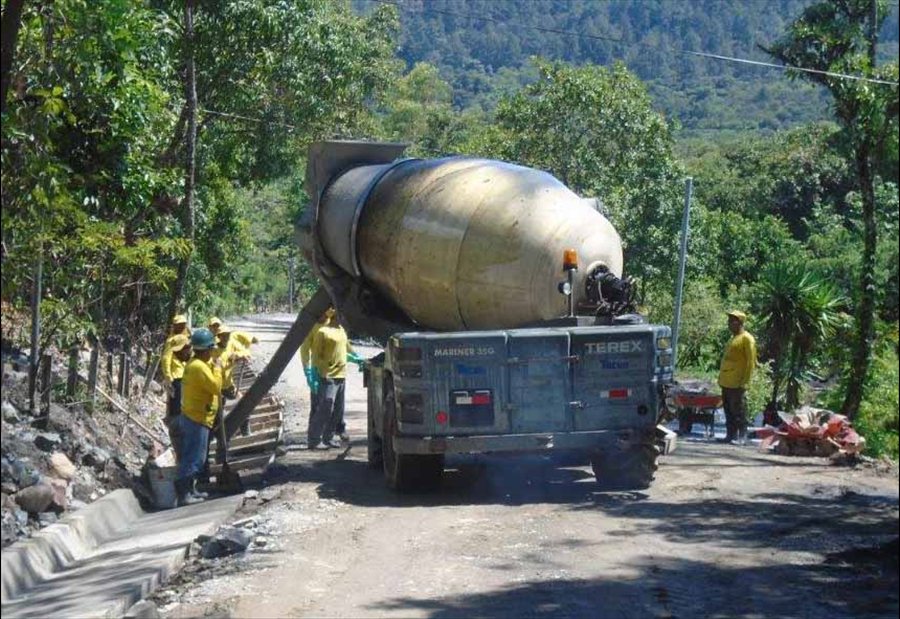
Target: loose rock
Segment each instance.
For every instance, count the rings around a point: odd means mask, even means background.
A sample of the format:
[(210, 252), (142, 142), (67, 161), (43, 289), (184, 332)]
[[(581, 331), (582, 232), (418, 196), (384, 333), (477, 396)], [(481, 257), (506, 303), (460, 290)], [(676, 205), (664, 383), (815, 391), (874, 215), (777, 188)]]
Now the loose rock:
[(105, 450), (99, 447), (93, 447), (82, 456), (82, 465), (89, 466), (101, 473), (104, 469), (106, 464), (111, 458), (110, 454)]
[(36, 435), (34, 439), (34, 443), (37, 448), (43, 451), (50, 452), (57, 450), (62, 443), (61, 435), (53, 432), (43, 432)]
[(2, 403), (2, 416), (4, 420), (8, 423), (18, 423), (20, 419), (17, 409), (9, 402), (4, 400)]
[(56, 478), (48, 478), (47, 483), (52, 488), (54, 493), (53, 506), (56, 511), (66, 511), (68, 504), (67, 490), (68, 484), (65, 480)]
[(15, 495), (16, 503), (25, 511), (29, 513), (35, 514), (43, 512), (53, 505), (56, 495), (54, 488), (48, 484), (43, 483), (25, 488)]
[(35, 485), (41, 481), (42, 477), (41, 473), (35, 468), (27, 458), (23, 458), (13, 463), (13, 479), (17, 482), (20, 489)]
[(253, 533), (244, 529), (232, 527), (223, 527), (210, 539), (203, 543), (201, 551), (201, 556), (205, 559), (214, 559), (246, 551), (253, 540)]
[(143, 600), (130, 607), (124, 616), (124, 619), (159, 619), (160, 614), (156, 604), (148, 600)]
[(50, 471), (55, 477), (67, 480), (71, 480), (75, 477), (77, 470), (75, 466), (66, 455), (60, 452), (55, 452), (50, 457)]

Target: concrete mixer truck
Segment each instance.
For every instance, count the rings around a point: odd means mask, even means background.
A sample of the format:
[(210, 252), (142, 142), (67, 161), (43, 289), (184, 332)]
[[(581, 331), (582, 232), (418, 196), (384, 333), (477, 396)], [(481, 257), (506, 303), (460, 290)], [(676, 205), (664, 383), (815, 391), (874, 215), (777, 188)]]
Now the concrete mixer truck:
[(320, 142), (310, 147), (306, 180), (312, 202), (298, 228), (301, 247), (351, 336), (374, 338), (384, 345), (384, 352), (365, 364), (364, 379), (368, 394), (368, 464), (383, 469), (389, 487), (399, 491), (425, 491), (439, 486), (447, 455), (481, 453), (566, 452), (590, 460), (598, 482), (610, 487), (646, 487), (652, 481), (659, 454), (674, 450), (674, 435), (657, 425), (665, 387), (673, 377), (670, 327), (646, 324), (634, 311), (630, 282), (622, 277), (623, 261), (620, 237), (594, 201), (582, 199), (546, 172), (498, 161), (461, 156), (430, 160), (402, 158), (405, 145), (361, 142)]

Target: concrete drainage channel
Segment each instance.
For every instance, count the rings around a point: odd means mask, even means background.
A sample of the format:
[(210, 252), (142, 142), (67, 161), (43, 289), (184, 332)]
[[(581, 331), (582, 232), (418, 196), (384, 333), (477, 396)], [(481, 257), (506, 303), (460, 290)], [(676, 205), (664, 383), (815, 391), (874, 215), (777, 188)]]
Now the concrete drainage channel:
[(121, 617), (134, 605), (168, 580), (181, 566), (191, 542), (200, 535), (211, 534), (240, 508), (243, 499), (241, 495), (212, 500), (186, 507), (158, 512), (145, 512), (130, 490), (118, 490), (36, 534), (2, 551), (2, 615), (4, 619), (19, 617)]

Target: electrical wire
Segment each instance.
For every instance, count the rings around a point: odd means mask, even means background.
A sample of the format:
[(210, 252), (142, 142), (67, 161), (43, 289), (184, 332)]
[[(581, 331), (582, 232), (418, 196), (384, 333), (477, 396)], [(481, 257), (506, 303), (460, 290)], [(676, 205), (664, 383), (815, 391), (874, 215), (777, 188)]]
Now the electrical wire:
[(794, 71), (821, 75), (829, 77), (893, 86), (898, 86), (900, 83), (865, 76), (841, 73), (791, 65), (787, 65), (696, 51), (675, 47), (666, 47), (639, 42), (631, 42), (615, 37), (583, 33), (520, 23), (507, 21), (490, 15), (471, 13), (461, 13), (443, 9), (410, 7), (394, 0), (366, 0), (369, 2), (393, 6), (402, 11), (418, 13), (430, 13), (495, 23), (511, 27), (528, 29), (551, 34), (609, 42), (624, 46), (648, 48), (658, 51), (679, 53), (704, 58), (775, 69), (783, 71)]

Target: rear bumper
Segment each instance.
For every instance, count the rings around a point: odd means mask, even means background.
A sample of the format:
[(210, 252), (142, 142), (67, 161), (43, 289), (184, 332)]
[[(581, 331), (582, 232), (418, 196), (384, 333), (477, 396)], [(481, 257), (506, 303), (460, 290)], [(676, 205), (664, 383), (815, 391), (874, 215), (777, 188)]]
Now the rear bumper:
[[(400, 454), (418, 455), (441, 454), (465, 454), (506, 452), (593, 451), (617, 448), (622, 449), (637, 445), (657, 443), (661, 441), (657, 427), (639, 430), (613, 430), (555, 433), (467, 436), (423, 437), (397, 436), (393, 442), (395, 451)], [(669, 453), (675, 449), (674, 433), (663, 449), (663, 453)]]

